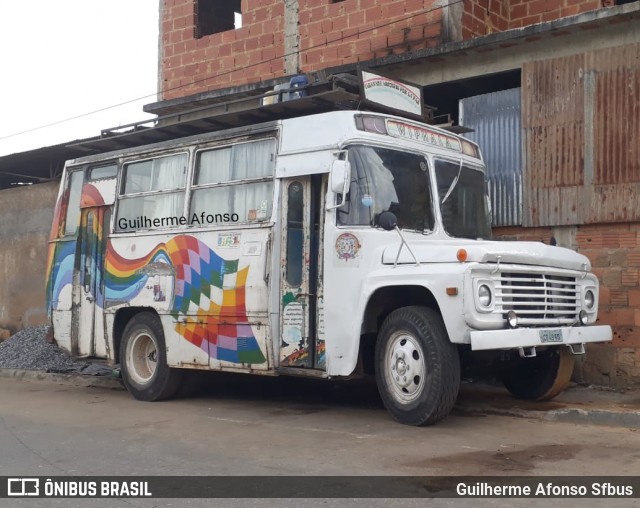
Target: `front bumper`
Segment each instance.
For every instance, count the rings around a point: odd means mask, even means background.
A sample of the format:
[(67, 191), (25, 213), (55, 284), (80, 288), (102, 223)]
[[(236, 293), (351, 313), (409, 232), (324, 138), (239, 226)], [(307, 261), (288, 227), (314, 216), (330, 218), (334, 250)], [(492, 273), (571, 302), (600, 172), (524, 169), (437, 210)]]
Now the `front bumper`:
[(597, 326), (584, 326), (548, 328), (521, 328), (497, 330), (486, 330), (470, 332), (472, 350), (492, 350), (525, 348), (539, 346), (554, 346), (595, 342), (606, 342), (612, 340), (612, 328), (606, 324)]

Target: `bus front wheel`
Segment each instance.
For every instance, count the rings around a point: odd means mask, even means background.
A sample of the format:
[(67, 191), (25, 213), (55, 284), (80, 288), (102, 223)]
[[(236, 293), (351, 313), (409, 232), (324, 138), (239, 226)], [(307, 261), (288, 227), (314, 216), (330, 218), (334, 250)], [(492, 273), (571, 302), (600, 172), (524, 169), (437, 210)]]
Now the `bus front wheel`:
[(182, 371), (167, 367), (165, 341), (161, 322), (155, 314), (148, 312), (143, 312), (136, 315), (130, 320), (125, 328), (120, 346), (120, 355), (122, 378), (127, 389), (136, 399), (146, 401), (155, 401), (169, 398), (173, 396), (179, 388), (182, 377)]
[(447, 416), (455, 404), (460, 384), (460, 363), (457, 348), (450, 341), (441, 317), (438, 312), (426, 307), (411, 306), (398, 309), (389, 314), (379, 331), (375, 352), (376, 380), (379, 392), (385, 406), (391, 415), (400, 423), (417, 426), (434, 424)]

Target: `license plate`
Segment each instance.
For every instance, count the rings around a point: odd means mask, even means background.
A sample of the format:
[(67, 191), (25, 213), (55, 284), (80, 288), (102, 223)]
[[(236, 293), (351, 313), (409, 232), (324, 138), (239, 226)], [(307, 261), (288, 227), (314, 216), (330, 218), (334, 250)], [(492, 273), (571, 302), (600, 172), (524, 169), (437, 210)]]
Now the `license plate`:
[(554, 329), (550, 330), (539, 330), (539, 338), (542, 343), (559, 343), (563, 342), (563, 337), (561, 329)]

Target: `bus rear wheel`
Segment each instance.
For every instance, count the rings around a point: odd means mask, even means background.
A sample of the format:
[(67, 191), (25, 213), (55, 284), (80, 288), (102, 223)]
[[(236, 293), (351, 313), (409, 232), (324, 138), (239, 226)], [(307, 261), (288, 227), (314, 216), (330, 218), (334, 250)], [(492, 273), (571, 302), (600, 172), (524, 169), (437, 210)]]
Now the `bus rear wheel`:
[(120, 355), (122, 378), (127, 389), (136, 399), (146, 401), (155, 401), (170, 398), (178, 391), (182, 378), (182, 371), (168, 367), (166, 360), (166, 349), (162, 325), (159, 319), (155, 314), (148, 312), (143, 312), (136, 315), (130, 320), (125, 328), (120, 346)]
[(517, 398), (528, 400), (541, 401), (549, 400), (561, 393), (570, 381), (574, 366), (574, 359), (569, 347), (560, 346), (537, 352), (537, 356), (530, 358), (517, 358), (509, 362), (503, 373), (503, 382), (508, 391)]
[(394, 419), (404, 424), (418, 426), (434, 424), (447, 416), (455, 404), (460, 384), (460, 363), (457, 348), (450, 341), (440, 315), (431, 308), (413, 306), (396, 309), (386, 318), (379, 332), (375, 350), (376, 380), (379, 392), (385, 406)]

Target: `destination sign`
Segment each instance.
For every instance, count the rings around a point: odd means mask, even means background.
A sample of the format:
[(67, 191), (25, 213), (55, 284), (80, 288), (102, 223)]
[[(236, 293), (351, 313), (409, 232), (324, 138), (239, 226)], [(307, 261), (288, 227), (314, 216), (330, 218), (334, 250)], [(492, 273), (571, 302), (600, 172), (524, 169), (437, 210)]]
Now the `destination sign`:
[(431, 129), (395, 120), (387, 120), (387, 130), (389, 135), (396, 137), (424, 143), (440, 148), (451, 150), (458, 152), (462, 152), (461, 142), (456, 137), (447, 135)]

